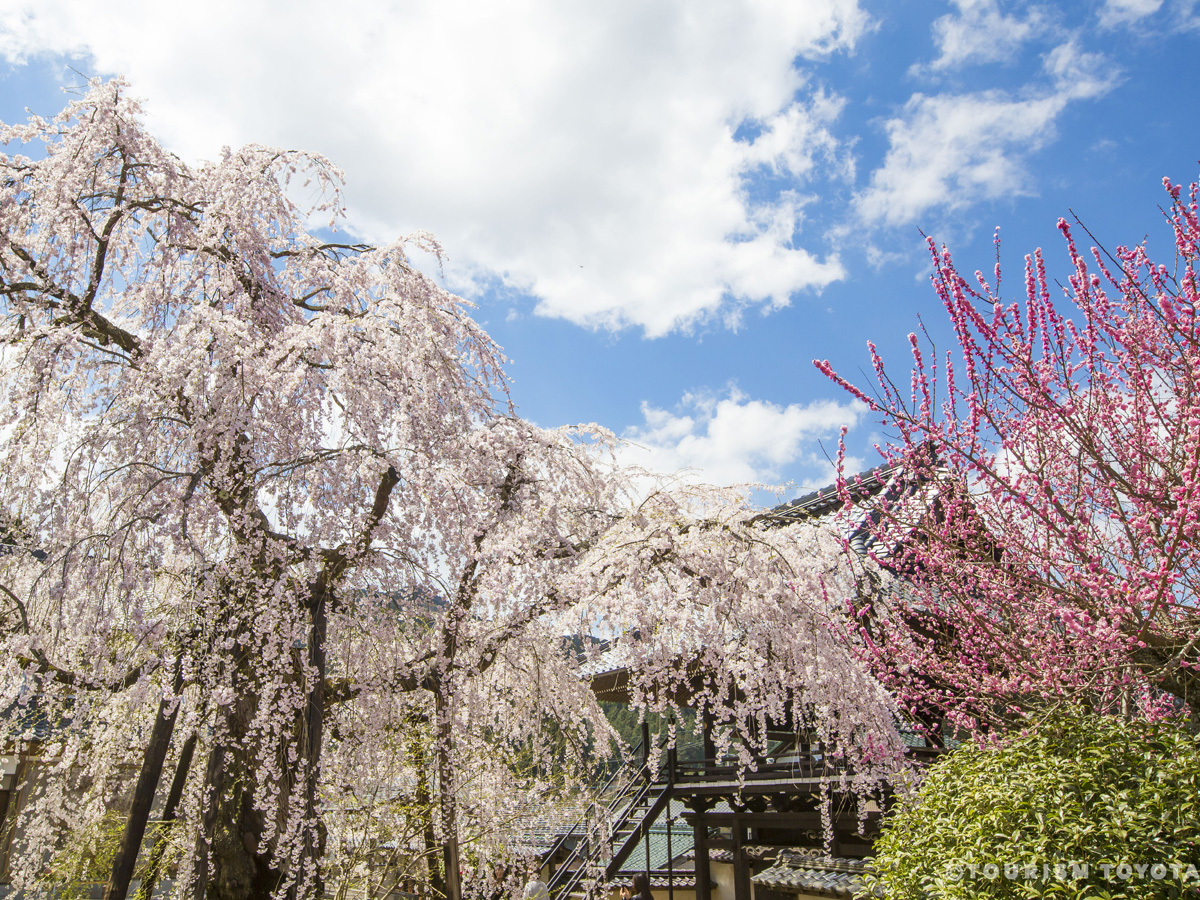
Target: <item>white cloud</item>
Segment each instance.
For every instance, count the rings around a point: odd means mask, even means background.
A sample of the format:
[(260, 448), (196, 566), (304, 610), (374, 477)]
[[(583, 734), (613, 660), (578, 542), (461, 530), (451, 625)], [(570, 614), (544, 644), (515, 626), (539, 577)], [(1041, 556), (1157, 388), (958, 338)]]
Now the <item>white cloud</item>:
[(1103, 95), (1113, 88), (1120, 79), (1120, 72), (1102, 54), (1085, 52), (1081, 48), (1077, 39), (1072, 39), (1055, 47), (1043, 58), (1044, 70), (1053, 78), (1056, 94), (1068, 100), (1089, 99)]
[(693, 479), (722, 485), (775, 482), (789, 472), (800, 468), (809, 484), (826, 483), (834, 479), (833, 469), (817, 441), (823, 439), (830, 455), (836, 453), (837, 437), (841, 426), (853, 427), (861, 421), (866, 408), (856, 402), (842, 403), (826, 400), (783, 406), (751, 398), (732, 387), (726, 396), (720, 398), (707, 394), (686, 394), (674, 412), (642, 404), (644, 424), (627, 430), (623, 436), (631, 444), (622, 449), (622, 461), (668, 475), (687, 469)]
[(1026, 158), (1056, 137), (1056, 121), (1071, 101), (1099, 96), (1113, 87), (1119, 74), (1100, 55), (1083, 52), (1073, 39), (1053, 49), (1044, 59), (1044, 70), (1052, 84), (1019, 97), (995, 90), (966, 94), (912, 95), (901, 115), (888, 121), (885, 126), (891, 144), (881, 167), (873, 172), (868, 187), (856, 197), (856, 211), (862, 220), (875, 225), (894, 226), (915, 222), (935, 209), (951, 211), (965, 208), (982, 200), (1033, 194), (1036, 186), (1026, 167)]
[(865, 221), (892, 226), (915, 222), (931, 208), (959, 209), (984, 199), (1031, 193), (1020, 159), (1024, 154), (1041, 146), (1048, 137), (1046, 132), (1064, 105), (1054, 96), (1030, 100), (1013, 100), (1000, 91), (989, 91), (975, 94), (927, 96), (918, 92), (907, 102), (902, 116), (888, 121), (886, 128), (891, 143), (882, 167), (873, 173), (868, 189), (858, 197), (858, 212)]
[(1163, 6), (1163, 0), (1106, 0), (1099, 14), (1101, 23), (1104, 27), (1115, 28), (1134, 23), (1155, 13)]
[[(749, 0), (741, 5), (714, 0), (627, 0), (583, 5), (531, 0), (500, 4), (471, 0), (349, 0), (336, 8), (310, 0), (287, 4), (222, 0), (196, 5), (133, 0), (116, 7), (75, 0), (10, 0), (0, 30), (0, 52), (13, 61), (39, 54), (77, 54), (82, 68), (128, 75), (136, 92), (147, 99), (153, 128), (184, 158), (215, 157), (221, 145), (253, 141), (322, 152), (347, 170), (354, 227), (376, 241), (421, 228), (437, 234), (451, 259), (446, 274), (459, 289), (497, 283), (535, 295), (541, 313), (600, 327), (641, 326), (652, 336), (707, 318), (734, 318), (744, 305), (782, 305), (793, 293), (844, 277), (839, 260), (794, 242), (806, 197), (788, 194), (765, 205), (753, 203), (744, 188), (746, 175), (762, 165), (802, 180), (825, 170), (844, 178), (852, 164), (830, 128), (841, 109), (839, 98), (808, 87), (793, 62), (851, 49), (870, 22), (854, 0)], [(740, 124), (750, 122), (761, 132), (752, 140), (734, 139)]]
[(1011, 59), (1025, 42), (1038, 36), (1046, 24), (1046, 15), (1038, 8), (1030, 9), (1024, 16), (1006, 15), (1000, 11), (996, 0), (954, 0), (959, 11), (939, 17), (933, 22), (932, 29), (939, 56), (928, 67), (933, 70), (946, 70), (964, 65), (1006, 61)]
[(1143, 37), (1153, 37), (1165, 33), (1178, 33), (1200, 31), (1200, 16), (1197, 12), (1198, 0), (1117, 0), (1106, 0), (1098, 13), (1100, 27), (1122, 32), (1134, 31)]

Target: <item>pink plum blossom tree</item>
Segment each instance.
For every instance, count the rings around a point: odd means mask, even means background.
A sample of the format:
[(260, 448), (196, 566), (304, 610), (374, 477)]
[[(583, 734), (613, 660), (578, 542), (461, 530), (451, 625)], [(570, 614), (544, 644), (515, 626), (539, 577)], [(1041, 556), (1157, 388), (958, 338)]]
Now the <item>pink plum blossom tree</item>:
[(873, 509), (877, 552), (910, 584), (857, 609), (878, 670), (913, 703), (956, 709), (985, 720), (1002, 718), (1015, 708), (1054, 704), (1065, 698), (1151, 715), (1181, 708), (1200, 718), (1200, 298), (1195, 269), (1200, 251), (1196, 184), (1187, 192), (1165, 180), (1170, 207), (1165, 216), (1174, 238), (1170, 262), (1155, 263), (1146, 244), (1083, 253), (1066, 221), (1059, 220), (1071, 268), (1066, 283), (1054, 288), (1040, 249), (1026, 259), (1020, 302), (1004, 299), (998, 257), (992, 276), (961, 274), (946, 248), (929, 243), (934, 265), (932, 284), (947, 312), (958, 344), (941, 362), (912, 334), (911, 376), (899, 384), (869, 344), (878, 387), (862, 391), (819, 361), (816, 366), (878, 413), (897, 439), (881, 451), (889, 461), (904, 465), (909, 491), (884, 492)]

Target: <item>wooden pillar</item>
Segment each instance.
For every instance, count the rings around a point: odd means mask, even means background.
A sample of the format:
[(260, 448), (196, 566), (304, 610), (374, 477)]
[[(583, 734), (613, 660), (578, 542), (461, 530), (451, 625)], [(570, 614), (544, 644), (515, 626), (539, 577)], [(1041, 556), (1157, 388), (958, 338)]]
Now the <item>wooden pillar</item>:
[(670, 786), (668, 790), (667, 814), (666, 818), (667, 824), (667, 832), (666, 836), (667, 850), (668, 894), (668, 900), (674, 900), (674, 875), (672, 834), (673, 830), (674, 821), (672, 817), (672, 803), (670, 797)]
[(749, 862), (744, 850), (744, 836), (745, 828), (740, 817), (735, 815), (732, 831), (733, 845), (734, 891), (735, 900), (751, 900), (752, 890)]
[(712, 737), (712, 730), (713, 724), (711, 711), (705, 708), (702, 715), (703, 752), (705, 761), (705, 769), (708, 770), (716, 766), (716, 762), (715, 758), (716, 754), (715, 742)]
[(702, 808), (698, 807), (693, 822), (693, 826), (696, 890), (696, 900), (711, 900), (711, 878), (708, 839), (708, 828)]
[(645, 873), (648, 885), (650, 880), (651, 866), (650, 823), (647, 817), (643, 816), (641, 824), (644, 842), (645, 852)]
[(649, 769), (650, 751), (650, 735), (649, 724), (646, 720), (641, 723), (643, 767), (645, 774), (646, 780), (651, 780)]

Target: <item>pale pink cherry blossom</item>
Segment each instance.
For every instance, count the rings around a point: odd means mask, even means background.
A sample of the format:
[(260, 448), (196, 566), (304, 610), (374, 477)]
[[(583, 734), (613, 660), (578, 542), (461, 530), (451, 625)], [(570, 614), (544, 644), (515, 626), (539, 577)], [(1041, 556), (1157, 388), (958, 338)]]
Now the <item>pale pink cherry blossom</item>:
[[(191, 729), (202, 744), (179, 815), (196, 836), (180, 877), (195, 888), (307, 897), (319, 892), (324, 840), (320, 778), (331, 654), (347, 603), (377, 607), (410, 587), (409, 567), (433, 558), (462, 499), (445, 488), (449, 469), (468, 477), (481, 425), (510, 416), (498, 350), (455, 298), (408, 264), (403, 242), (376, 249), (315, 237), (306, 226), (307, 216), (340, 212), (339, 173), (320, 157), (250, 146), (193, 169), (162, 150), (143, 128), (124, 83), (99, 84), (55, 119), (0, 133), (2, 142), (41, 141), (31, 155), (0, 157), (0, 295), (3, 299), (0, 497), (13, 552), (4, 557), (6, 697), (35, 703), (54, 724), (48, 753), (58, 777), (47, 777), (47, 797), (30, 806), (14, 882), (30, 885), (65, 825), (93, 822), (131, 761), (154, 785), (174, 728)], [(317, 197), (315, 210), (297, 209), (292, 193)], [(88, 792), (70, 787), (81, 769), (93, 780)]]
[(895, 730), (896, 709), (889, 695), (856, 658), (857, 637), (844, 611), (863, 586), (870, 584), (869, 561), (844, 552), (841, 538), (831, 530), (749, 509), (740, 490), (697, 486), (654, 492), (609, 529), (570, 576), (575, 594), (588, 598), (579, 612), (611, 629), (619, 659), (636, 675), (630, 689), (638, 705), (664, 712), (676, 696), (688, 696), (693, 709), (717, 724), (718, 751), (736, 750), (746, 766), (766, 751), (766, 724), (790, 722), (826, 743), (834, 754), (855, 764), (843, 785), (867, 792), (899, 772), (903, 749)]
[[(0, 129), (5, 148), (36, 142), (27, 155), (0, 155), (0, 584), (0, 707), (17, 704), (3, 727), (17, 740), (42, 721), (44, 770), (35, 800), (25, 806), (13, 885), (33, 889), (61, 843), (92, 828), (135, 777), (134, 801), (107, 893), (122, 898), (154, 791), (179, 775), (177, 895), (316, 897), (358, 827), (348, 797), (378, 797), (406, 785), (427, 795), (433, 841), (447, 849), (447, 892), (457, 900), (460, 833), (482, 848), (523, 802), (548, 786), (505, 778), (504, 755), (520, 749), (541, 769), (582, 758), (585, 743), (609, 738), (573, 639), (607, 634), (629, 658), (638, 703), (662, 709), (681, 659), (710, 674), (695, 698), (718, 723), (723, 743), (760, 733), (766, 718), (808, 724), (856, 768), (841, 779), (865, 794), (901, 765), (890, 697), (856, 660), (845, 608), (863, 573), (847, 566), (838, 539), (800, 526), (779, 527), (747, 509), (743, 496), (701, 487), (631, 502), (632, 477), (612, 463), (612, 436), (598, 427), (546, 430), (519, 420), (509, 404), (501, 354), (459, 300), (409, 264), (404, 241), (375, 249), (311, 228), (314, 215), (341, 222), (340, 173), (321, 157), (251, 145), (195, 167), (167, 154), (147, 131), (123, 81), (98, 84), (55, 119)], [(313, 208), (297, 208), (294, 196), (316, 197)]]

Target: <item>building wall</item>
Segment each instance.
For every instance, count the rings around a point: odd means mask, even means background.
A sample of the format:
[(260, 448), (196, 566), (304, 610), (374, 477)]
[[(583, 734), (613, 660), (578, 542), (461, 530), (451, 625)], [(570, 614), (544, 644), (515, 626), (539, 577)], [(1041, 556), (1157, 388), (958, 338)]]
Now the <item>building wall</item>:
[(736, 900), (735, 893), (734, 866), (730, 863), (711, 861), (710, 866), (711, 879), (715, 884), (712, 893), (712, 900)]

